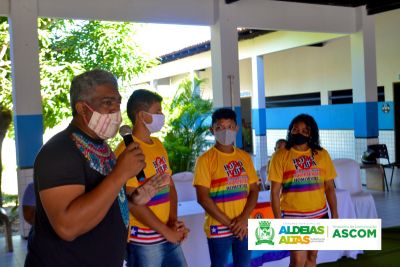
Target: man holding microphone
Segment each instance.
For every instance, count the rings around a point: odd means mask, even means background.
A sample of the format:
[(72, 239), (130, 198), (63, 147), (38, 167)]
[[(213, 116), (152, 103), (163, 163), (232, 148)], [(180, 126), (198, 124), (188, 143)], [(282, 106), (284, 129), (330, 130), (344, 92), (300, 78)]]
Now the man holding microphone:
[(121, 99), (116, 78), (109, 72), (101, 70), (92, 70), (75, 77), (72, 82), (70, 90), (70, 97), (73, 119), (69, 126), (48, 141), (37, 155), (34, 166), (34, 180), (37, 210), (32, 238), (29, 243), (25, 266), (69, 266), (122, 266), (125, 255), (127, 228), (129, 217), (128, 209), (130, 204), (143, 205), (157, 192), (168, 177), (157, 175), (127, 196), (124, 186), (129, 178), (138, 174), (145, 166), (144, 156), (138, 144), (133, 141), (117, 159), (105, 140), (114, 137), (118, 130), (121, 120), (120, 107)]

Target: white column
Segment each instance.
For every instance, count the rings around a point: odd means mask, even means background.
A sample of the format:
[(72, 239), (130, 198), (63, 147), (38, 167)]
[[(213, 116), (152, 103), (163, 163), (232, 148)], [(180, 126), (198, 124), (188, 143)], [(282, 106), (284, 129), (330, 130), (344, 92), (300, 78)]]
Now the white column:
[(254, 162), (256, 170), (259, 170), (262, 166), (267, 164), (268, 160), (267, 148), (266, 129), (265, 87), (264, 68), (264, 59), (262, 55), (260, 56), (253, 56), (251, 60), (252, 64), (252, 121), (253, 143)]
[(214, 106), (215, 108), (222, 107), (231, 107), (236, 105), (240, 105), (239, 73), (238, 54), (238, 35), (236, 27), (223, 19), (221, 17), (211, 28), (211, 48), (212, 70), (213, 98)]
[[(10, 25), (10, 42), (12, 73), (12, 77), (14, 116), (18, 171), (17, 169), (19, 202), (21, 203), (23, 193), (27, 184), (32, 181), (33, 165), (35, 157), (42, 145), (43, 127), (42, 109), (40, 87), (39, 55), (37, 26), (38, 10), (37, 0), (11, 0), (10, 5), (9, 23)], [(27, 236), (29, 227), (23, 219), (21, 208), (20, 209), (20, 232), (22, 236)]]
[[(352, 79), (353, 95), (354, 130), (355, 138), (355, 160), (361, 162), (361, 157), (369, 144), (375, 144), (379, 142), (377, 94), (376, 52), (375, 41), (375, 16), (367, 16), (365, 7), (361, 7), (357, 9), (358, 15), (358, 22), (360, 26), (360, 31), (350, 35), (351, 45)], [(377, 175), (369, 169), (361, 169), (361, 175), (364, 184), (370, 177)]]
[(363, 152), (367, 149), (367, 145), (377, 143), (379, 134), (378, 127), (377, 91), (376, 55), (375, 38), (375, 16), (367, 16), (365, 7), (359, 7), (358, 11), (360, 31), (351, 35), (352, 80), (354, 107), (354, 131), (356, 140), (355, 145), (355, 159), (359, 161)]
[(233, 108), (237, 115), (237, 122), (239, 127), (239, 131), (237, 136), (236, 143), (237, 147), (242, 147), (242, 132), (241, 128), (242, 124), (241, 119), (240, 96), (239, 68), (238, 49), (238, 40), (237, 25), (232, 24), (231, 14), (225, 10), (226, 5), (224, 0), (215, 0), (218, 1), (215, 13), (217, 18), (215, 24), (211, 26), (211, 49), (212, 71), (213, 97), (214, 108), (229, 107)]
[(37, 26), (37, 0), (12, 0), (10, 3), (10, 14), (9, 18), (10, 30), (10, 43), (12, 71), (13, 97), (14, 111), (17, 115), (34, 114), (41, 114), (42, 110), (40, 90), (39, 53)]
[(358, 8), (360, 24), (360, 31), (350, 35), (351, 45), (352, 76), (353, 96), (354, 102), (372, 102), (377, 101), (377, 80), (376, 57), (375, 21), (375, 16), (367, 16), (365, 7)]

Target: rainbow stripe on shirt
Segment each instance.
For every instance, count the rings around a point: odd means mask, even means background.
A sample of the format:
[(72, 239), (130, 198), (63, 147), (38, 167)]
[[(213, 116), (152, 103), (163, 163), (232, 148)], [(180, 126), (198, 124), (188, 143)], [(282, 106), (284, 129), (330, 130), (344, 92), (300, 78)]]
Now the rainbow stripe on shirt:
[(282, 193), (299, 192), (307, 192), (324, 189), (324, 184), (320, 177), (323, 171), (317, 167), (313, 169), (308, 169), (292, 170), (288, 171), (283, 174)]
[[(283, 194), (292, 193), (304, 193), (324, 190), (324, 183), (320, 176), (325, 175), (325, 172), (317, 166), (317, 164), (313, 156), (301, 155), (302, 156), (292, 159), (295, 169), (284, 172), (283, 176), (282, 191)], [(326, 203), (323, 208), (317, 210), (309, 211), (298, 211), (282, 210), (282, 217), (287, 218), (319, 218), (324, 217), (328, 211)]]
[(220, 203), (234, 201), (242, 199), (246, 199), (248, 195), (248, 176), (240, 176), (238, 177), (227, 177), (216, 179), (211, 182), (210, 192), (210, 196), (215, 203)]
[(162, 204), (170, 201), (169, 193), (170, 189), (169, 185), (167, 186), (166, 186), (155, 195), (146, 205), (147, 206), (153, 206)]

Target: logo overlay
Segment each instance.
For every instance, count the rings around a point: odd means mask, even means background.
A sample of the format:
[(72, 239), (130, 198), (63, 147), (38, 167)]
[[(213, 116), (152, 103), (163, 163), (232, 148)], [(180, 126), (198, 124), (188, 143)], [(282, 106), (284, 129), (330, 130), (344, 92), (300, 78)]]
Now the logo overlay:
[(259, 226), (256, 230), (256, 236), (257, 242), (256, 240), (256, 245), (260, 245), (261, 244), (266, 243), (270, 245), (274, 245), (274, 243), (273, 241), (275, 233), (274, 234), (274, 229), (270, 227), (271, 223), (269, 221), (259, 220)]
[(319, 250), (323, 247), (323, 250), (381, 250), (381, 219), (268, 219), (249, 219), (248, 224), (248, 245), (250, 250)]

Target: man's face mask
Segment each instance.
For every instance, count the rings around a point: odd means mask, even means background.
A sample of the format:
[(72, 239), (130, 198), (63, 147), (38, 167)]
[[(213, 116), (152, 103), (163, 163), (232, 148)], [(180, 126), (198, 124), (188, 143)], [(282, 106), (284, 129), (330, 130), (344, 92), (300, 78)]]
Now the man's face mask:
[(146, 112), (145, 113), (152, 116), (152, 121), (153, 122), (149, 123), (144, 122), (145, 125), (150, 132), (150, 133), (154, 133), (160, 131), (164, 125), (165, 121), (165, 117), (164, 114), (154, 114)]
[(90, 107), (86, 105), (93, 113), (88, 124), (88, 127), (100, 137), (101, 139), (106, 140), (113, 137), (117, 134), (119, 127), (122, 121), (121, 115), (120, 111), (114, 113), (102, 114), (94, 110)]
[(235, 130), (227, 129), (223, 129), (225, 130), (214, 131), (214, 134), (215, 138), (218, 142), (219, 143), (226, 146), (234, 144), (234, 140), (235, 142), (237, 132)]

